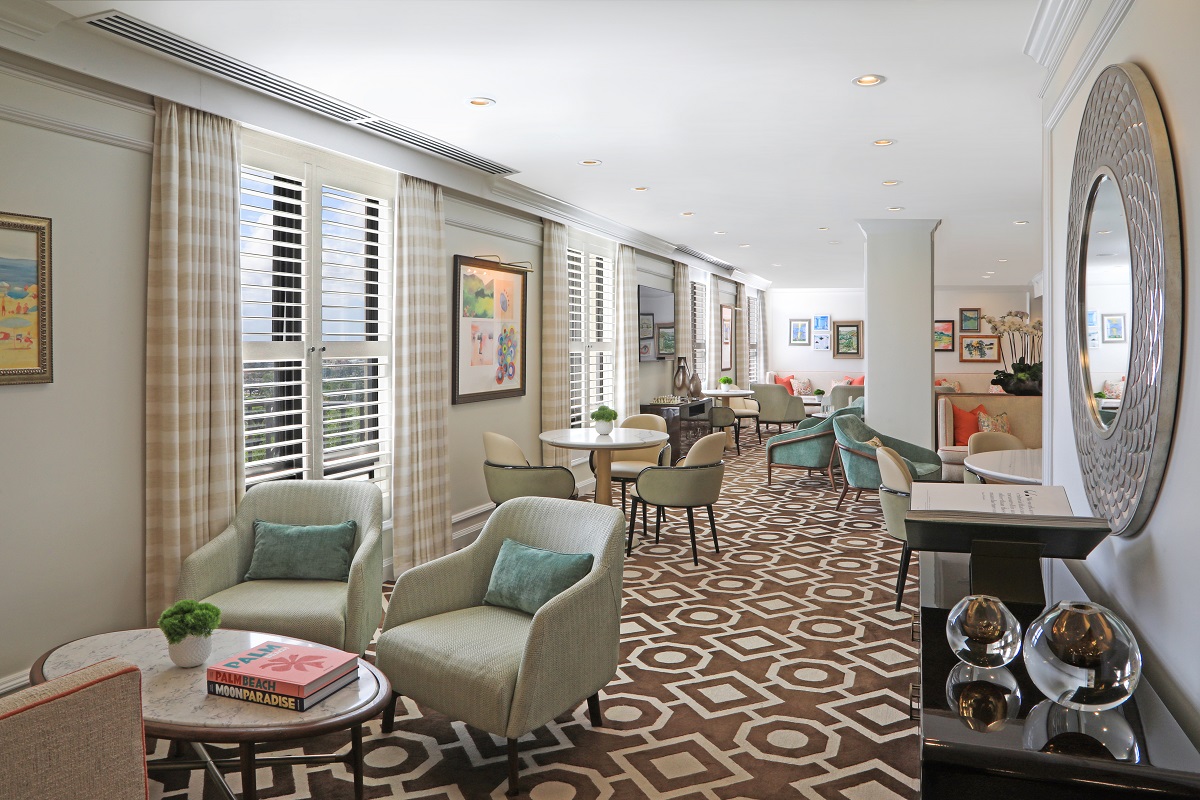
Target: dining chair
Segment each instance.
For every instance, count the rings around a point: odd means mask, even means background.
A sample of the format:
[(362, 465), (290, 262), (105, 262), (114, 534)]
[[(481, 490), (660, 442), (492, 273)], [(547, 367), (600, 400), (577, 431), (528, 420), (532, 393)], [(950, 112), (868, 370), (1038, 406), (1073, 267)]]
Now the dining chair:
[(896, 586), (896, 611), (900, 609), (910, 562), (911, 552), (907, 539), (905, 517), (910, 508), (911, 501), (912, 477), (903, 459), (894, 449), (887, 447), (878, 447), (876, 453), (881, 479), (879, 487), (881, 504), (887, 533), (902, 543), (902, 550)]
[(724, 431), (729, 428), (733, 429), (737, 454), (740, 456), (740, 425), (733, 408), (722, 406), (715, 406), (709, 409), (709, 432)]
[(776, 424), (782, 433), (784, 424), (795, 424), (805, 420), (807, 414), (802, 397), (789, 394), (786, 388), (777, 384), (759, 384), (750, 385), (760, 409), (756, 423), (760, 444), (762, 440), (762, 426), (767, 424), (768, 432), (771, 424)]
[(707, 507), (715, 552), (720, 553), (713, 506), (719, 499), (724, 472), (723, 457), (726, 439), (724, 431), (705, 436), (693, 445), (688, 454), (676, 467), (651, 467), (643, 470), (637, 478), (629, 518), (629, 528), (626, 556), (631, 554), (639, 502), (643, 507), (643, 534), (645, 530), (645, 506), (656, 506), (656, 523), (655, 542), (658, 543), (660, 531), (666, 508), (685, 508), (687, 513), (694, 566), (698, 564), (694, 508)]
[[(756, 400), (750, 397), (726, 398), (726, 406), (733, 409), (739, 428), (744, 420), (750, 420), (757, 426), (759, 414), (759, 406)], [(735, 390), (740, 388), (735, 384), (728, 388)]]
[[(982, 431), (973, 434), (968, 438), (967, 451), (968, 456), (978, 453), (1008, 450), (1016, 450), (1027, 449), (1027, 445), (1019, 438), (1011, 434), (1000, 431)], [(963, 482), (970, 484), (979, 484), (983, 482), (979, 477), (969, 469), (963, 468)]]
[(531, 496), (554, 497), (570, 499), (577, 497), (577, 489), (574, 475), (568, 468), (560, 466), (530, 466), (519, 445), (509, 437), (493, 432), (483, 432), (485, 454), (484, 469), (485, 482), (490, 499), (497, 505), (516, 497)]
[[(665, 466), (671, 464), (671, 447), (669, 443), (619, 451), (619, 460), (613, 460), (610, 469), (611, 479), (621, 485), (622, 512), (626, 510), (627, 498), (627, 486), (636, 481), (638, 476), (644, 469), (654, 466)], [(621, 422), (620, 428), (651, 430), (667, 433), (666, 421), (663, 417), (652, 414), (639, 414), (630, 416)], [(595, 457), (594, 452), (589, 457), (589, 462), (594, 474), (595, 470)]]

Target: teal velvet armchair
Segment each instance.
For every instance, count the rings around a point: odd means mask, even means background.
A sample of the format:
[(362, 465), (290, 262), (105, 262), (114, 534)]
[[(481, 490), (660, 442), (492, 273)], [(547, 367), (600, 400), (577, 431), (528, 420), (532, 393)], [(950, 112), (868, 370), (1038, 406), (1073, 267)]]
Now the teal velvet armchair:
[(858, 405), (839, 409), (824, 419), (810, 417), (799, 423), (796, 430), (773, 436), (767, 440), (766, 451), (768, 486), (772, 486), (773, 468), (796, 469), (806, 469), (810, 474), (813, 469), (825, 469), (832, 489), (836, 489), (833, 470), (834, 456), (836, 445), (833, 429), (834, 417), (849, 415), (861, 418), (863, 409)]
[[(873, 429), (856, 415), (843, 415), (832, 418), (834, 433), (844, 472), (843, 488), (837, 506), (839, 510), (849, 488), (858, 488), (857, 500), (864, 489), (877, 490), (882, 482), (876, 453), (877, 446), (891, 447), (902, 458), (914, 481), (941, 481), (942, 461), (935, 451), (883, 434)], [(869, 443), (872, 439), (878, 439), (881, 445)]]

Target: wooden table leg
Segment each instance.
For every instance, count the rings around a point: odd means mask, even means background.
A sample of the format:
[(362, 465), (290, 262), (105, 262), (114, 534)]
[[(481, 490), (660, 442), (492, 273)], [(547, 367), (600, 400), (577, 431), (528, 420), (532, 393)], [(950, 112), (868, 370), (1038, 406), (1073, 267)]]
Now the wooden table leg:
[(243, 742), (239, 745), (241, 764), (242, 788), (242, 800), (257, 800), (257, 794), (255, 768), (255, 745), (251, 742)]
[(594, 502), (599, 504), (612, 505), (611, 486), (611, 471), (612, 451), (608, 449), (595, 449), (596, 483)]
[(362, 724), (356, 724), (351, 729), (351, 749), (352, 767), (354, 778), (354, 791), (355, 800), (363, 800), (364, 794), (364, 756)]

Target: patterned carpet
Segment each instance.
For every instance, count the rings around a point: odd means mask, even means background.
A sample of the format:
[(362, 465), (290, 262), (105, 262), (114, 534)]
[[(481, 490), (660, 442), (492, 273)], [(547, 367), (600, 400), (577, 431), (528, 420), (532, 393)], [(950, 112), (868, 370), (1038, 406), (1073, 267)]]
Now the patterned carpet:
[[(877, 497), (872, 492), (834, 512), (837, 496), (822, 476), (790, 471), (766, 488), (764, 450), (752, 434), (743, 437), (743, 455), (729, 456), (722, 500), (715, 509), (722, 553), (714, 554), (707, 524), (699, 525), (700, 566), (692, 566), (685, 514), (675, 511), (659, 545), (641, 539), (626, 564), (621, 668), (602, 696), (606, 728), (592, 729), (584, 705), (522, 739), (522, 788), (531, 800), (654, 798), (689, 800), (763, 800), (794, 797), (827, 800), (893, 800), (918, 797), (916, 725), (908, 720), (908, 686), (917, 679), (917, 647), (910, 639), (909, 620), (916, 598), (916, 565), (912, 566), (904, 611), (894, 612), (894, 586), (900, 547), (883, 532)], [(503, 741), (406, 702), (397, 712), (397, 731), (384, 736), (376, 719), (366, 730), (367, 798), (503, 799), (507, 773)], [(351, 775), (342, 765), (262, 768), (257, 772), (260, 798), (352, 798)], [(198, 772), (152, 784), (152, 797), (197, 799), (217, 797)], [(345, 751), (349, 738), (343, 733), (262, 752), (285, 753)], [(240, 791), (239, 775), (228, 775), (231, 788)], [(156, 742), (155, 753), (165, 756), (166, 742)]]

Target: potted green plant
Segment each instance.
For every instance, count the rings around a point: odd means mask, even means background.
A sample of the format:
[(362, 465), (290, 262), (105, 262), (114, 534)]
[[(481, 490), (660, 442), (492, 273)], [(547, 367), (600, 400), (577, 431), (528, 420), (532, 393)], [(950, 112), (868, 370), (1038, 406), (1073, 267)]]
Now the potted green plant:
[(821, 389), (822, 388), (818, 388), (813, 391), (814, 396), (818, 397), (818, 398), (826, 394), (825, 390)]
[(599, 435), (610, 435), (613, 429), (613, 424), (618, 418), (617, 412), (613, 409), (605, 405), (601, 405), (591, 413), (591, 417), (595, 424), (594, 427)]
[(167, 638), (170, 659), (179, 667), (188, 668), (202, 665), (211, 653), (211, 634), (220, 625), (221, 612), (215, 605), (185, 599), (177, 602), (168, 608), (159, 616), (158, 625)]
[(728, 376), (723, 376), (718, 379), (719, 388), (723, 390), (728, 390), (733, 384), (733, 379)]
[(1102, 391), (1096, 391), (1093, 396), (1097, 399), (1107, 399), (1107, 395)]

